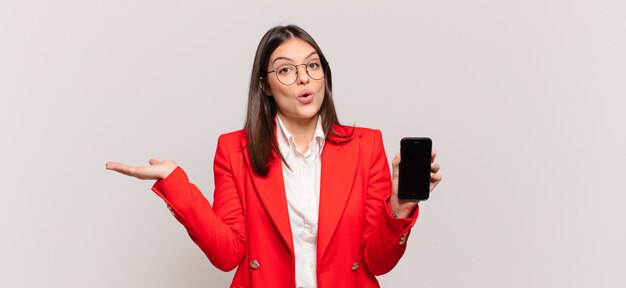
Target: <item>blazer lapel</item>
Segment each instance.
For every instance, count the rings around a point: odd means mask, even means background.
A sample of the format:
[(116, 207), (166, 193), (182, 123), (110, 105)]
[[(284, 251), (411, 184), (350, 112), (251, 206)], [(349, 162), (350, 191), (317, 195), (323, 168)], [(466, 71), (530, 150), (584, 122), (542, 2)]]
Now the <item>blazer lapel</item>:
[(355, 137), (349, 142), (344, 144), (338, 145), (326, 142), (321, 155), (322, 161), (320, 187), (320, 201), (319, 208), (317, 249), (318, 251), (318, 261), (321, 260), (330, 242), (345, 208), (351, 192), (355, 177), (359, 158), (359, 138)]
[[(254, 173), (250, 167), (249, 170), (255, 190), (262, 202), (275, 226), (289, 250), (293, 258), (294, 250), (287, 203), (281, 163), (277, 154), (274, 152), (274, 159), (269, 165), (269, 171), (267, 176), (261, 176)], [(244, 153), (245, 160), (249, 167), (250, 160), (246, 149)], [(242, 147), (246, 147), (245, 138), (242, 142)], [(248, 217), (255, 217), (255, 215), (248, 215)]]

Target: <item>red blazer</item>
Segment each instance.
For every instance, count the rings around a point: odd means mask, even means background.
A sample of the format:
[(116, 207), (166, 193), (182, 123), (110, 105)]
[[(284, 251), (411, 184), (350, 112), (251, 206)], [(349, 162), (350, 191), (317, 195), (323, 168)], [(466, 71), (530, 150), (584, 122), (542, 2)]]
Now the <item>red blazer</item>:
[[(217, 268), (228, 272), (237, 267), (231, 287), (295, 287), (295, 265), (292, 238), (280, 158), (275, 155), (267, 176), (263, 177), (253, 173), (250, 167), (246, 146), (245, 132), (241, 130), (219, 136), (214, 163), (215, 187), (214, 202), (212, 206), (194, 184), (190, 183), (184, 171), (179, 166), (166, 178), (155, 183), (152, 190), (167, 203), (175, 217), (187, 230), (189, 235)], [(339, 145), (326, 142), (322, 150), (317, 251), (317, 280), (319, 288), (334, 287), (380, 287), (374, 275), (380, 275), (389, 271), (396, 265), (406, 248), (406, 239), (418, 215), (417, 207), (411, 218), (397, 219), (393, 217), (388, 203), (391, 192), (391, 177), (380, 131), (363, 128), (355, 128), (352, 141)]]

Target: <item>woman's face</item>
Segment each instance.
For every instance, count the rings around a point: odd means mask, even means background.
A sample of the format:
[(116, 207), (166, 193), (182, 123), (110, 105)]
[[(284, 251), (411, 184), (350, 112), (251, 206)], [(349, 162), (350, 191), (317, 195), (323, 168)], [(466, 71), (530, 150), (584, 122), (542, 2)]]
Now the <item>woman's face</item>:
[[(277, 112), (281, 117), (281, 119), (295, 121), (309, 119), (316, 116), (322, 104), (325, 94), (325, 81), (323, 77), (319, 78), (320, 72), (324, 70), (321, 66), (319, 56), (314, 48), (306, 42), (298, 38), (293, 37), (277, 47), (270, 57), (268, 65), (268, 71), (276, 70), (277, 71), (267, 74), (271, 97), (273, 97), (277, 105)], [(293, 84), (289, 84), (289, 67), (294, 67), (284, 65), (296, 65), (297, 77), (292, 77), (296, 80)], [(279, 77), (290, 85), (285, 85), (279, 81)], [(320, 80), (312, 78), (309, 74), (316, 78)]]

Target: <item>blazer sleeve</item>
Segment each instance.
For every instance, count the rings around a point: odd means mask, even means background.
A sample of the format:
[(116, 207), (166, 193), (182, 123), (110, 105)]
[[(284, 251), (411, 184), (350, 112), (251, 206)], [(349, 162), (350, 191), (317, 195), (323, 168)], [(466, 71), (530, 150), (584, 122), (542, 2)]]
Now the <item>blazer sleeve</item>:
[(177, 220), (185, 227), (190, 237), (206, 255), (214, 266), (223, 271), (229, 271), (233, 269), (242, 261), (246, 249), (245, 226), (242, 207), (234, 181), (226, 145), (220, 136), (214, 162), (215, 188), (213, 207), (194, 184), (190, 183), (186, 174), (182, 168), (178, 167), (166, 178), (155, 183), (151, 189), (165, 201)]
[(366, 226), (364, 236), (365, 242), (362, 254), (363, 261), (368, 268), (369, 271), (376, 275), (381, 275), (390, 271), (398, 262), (406, 250), (406, 241), (411, 229), (415, 223), (419, 213), (419, 209), (417, 206), (410, 218), (395, 218), (391, 211), (389, 202), (391, 193), (391, 177), (382, 139), (382, 135), (380, 131), (376, 129), (374, 136), (369, 178), (366, 199)]

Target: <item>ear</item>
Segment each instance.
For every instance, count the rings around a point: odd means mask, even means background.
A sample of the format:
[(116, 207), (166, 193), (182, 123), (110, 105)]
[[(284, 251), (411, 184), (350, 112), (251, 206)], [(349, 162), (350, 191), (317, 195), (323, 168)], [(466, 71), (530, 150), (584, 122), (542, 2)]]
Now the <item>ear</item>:
[(259, 77), (259, 86), (260, 88), (266, 96), (272, 96), (270, 91), (268, 91), (267, 87), (263, 84), (265, 83), (263, 77)]

